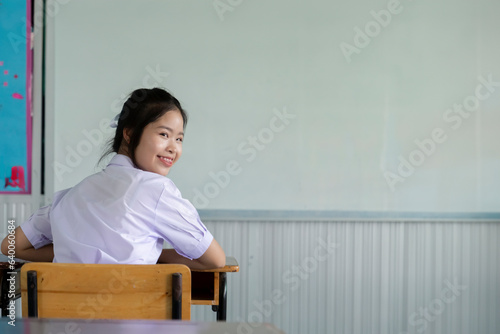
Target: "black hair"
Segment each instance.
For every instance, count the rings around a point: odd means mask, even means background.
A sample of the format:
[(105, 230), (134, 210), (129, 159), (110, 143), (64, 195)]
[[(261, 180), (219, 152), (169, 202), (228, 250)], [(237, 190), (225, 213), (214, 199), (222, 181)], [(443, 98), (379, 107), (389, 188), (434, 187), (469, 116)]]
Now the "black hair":
[(100, 161), (109, 154), (113, 153), (118, 153), (123, 141), (123, 129), (130, 129), (130, 139), (128, 143), (124, 143), (133, 162), (137, 165), (135, 158), (135, 151), (140, 141), (144, 128), (149, 124), (156, 121), (166, 113), (170, 111), (179, 111), (183, 119), (183, 128), (185, 129), (188, 118), (179, 101), (172, 95), (163, 89), (159, 88), (148, 89), (142, 88), (132, 92), (127, 100), (124, 104), (120, 114), (116, 130), (115, 137), (109, 141), (107, 150), (100, 159)]

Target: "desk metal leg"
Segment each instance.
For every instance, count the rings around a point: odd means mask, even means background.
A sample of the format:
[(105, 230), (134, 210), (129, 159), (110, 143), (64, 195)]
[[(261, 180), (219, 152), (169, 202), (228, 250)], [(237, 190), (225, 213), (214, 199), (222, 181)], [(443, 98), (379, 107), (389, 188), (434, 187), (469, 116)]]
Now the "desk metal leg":
[(1, 294), (0, 298), (1, 316), (3, 317), (8, 316), (9, 312), (7, 308), (10, 302), (8, 296), (9, 285), (7, 279), (7, 270), (2, 270), (2, 272), (0, 276), (1, 278), (1, 283), (0, 281), (1, 286), (0, 288)]
[(221, 272), (220, 274), (219, 272), (219, 304), (216, 311), (217, 311), (217, 321), (226, 321), (227, 299), (227, 291), (226, 274), (225, 272)]

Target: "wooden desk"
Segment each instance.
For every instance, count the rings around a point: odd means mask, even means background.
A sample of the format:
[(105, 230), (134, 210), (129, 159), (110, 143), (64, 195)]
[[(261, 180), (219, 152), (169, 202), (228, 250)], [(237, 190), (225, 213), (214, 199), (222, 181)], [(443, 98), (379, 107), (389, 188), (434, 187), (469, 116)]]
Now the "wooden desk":
[[(226, 321), (227, 299), (227, 289), (226, 274), (229, 272), (239, 272), (239, 265), (234, 257), (227, 257), (225, 267), (219, 269), (209, 270), (192, 270), (192, 305), (211, 305), (213, 311), (217, 313), (217, 321)], [(11, 271), (7, 262), (8, 258), (4, 255), (0, 255), (0, 307), (2, 310), (2, 316), (6, 316), (8, 313), (7, 307), (9, 302), (8, 294), (9, 288), (9, 282), (6, 280), (12, 277), (16, 277), (16, 295), (14, 299), (20, 298), (20, 268), (25, 263), (21, 260), (15, 264), (17, 274), (9, 274)]]
[(79, 334), (133, 334), (156, 333), (189, 334), (219, 334), (223, 333), (230, 334), (250, 333), (257, 334), (285, 334), (270, 324), (235, 323), (215, 322), (191, 322), (167, 320), (162, 321), (140, 320), (94, 320), (89, 322), (82, 319), (41, 319), (29, 318), (17, 319), (14, 327), (8, 324), (8, 318), (0, 318), (0, 333), (23, 334), (54, 334), (58, 333)]
[(211, 305), (214, 312), (217, 312), (217, 321), (226, 321), (227, 301), (227, 287), (226, 274), (229, 272), (239, 272), (239, 265), (234, 257), (226, 257), (226, 264), (223, 268), (211, 270), (192, 270), (192, 290), (191, 292), (193, 305)]

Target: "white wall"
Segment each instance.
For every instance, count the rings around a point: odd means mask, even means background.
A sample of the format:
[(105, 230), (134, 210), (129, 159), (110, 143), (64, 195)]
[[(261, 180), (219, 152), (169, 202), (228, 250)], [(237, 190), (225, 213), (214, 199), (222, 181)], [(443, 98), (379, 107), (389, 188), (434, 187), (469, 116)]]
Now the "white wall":
[[(348, 63), (339, 48), (342, 41), (352, 43), (355, 28), (372, 21), (371, 11), (388, 7), (384, 1), (337, 2), (243, 1), (220, 18), (211, 1), (111, 1), (60, 1), (48, 18), (47, 35), (47, 194), (74, 184), (93, 171), (103, 143), (98, 134), (111, 135), (99, 122), (115, 115), (126, 93), (141, 85), (152, 86), (155, 70), (158, 83), (174, 91), (191, 114), (183, 160), (171, 176), (187, 197), (193, 199), (193, 190), (212, 182), (209, 173), (222, 171), (229, 160), (239, 161), (243, 170), (209, 202), (208, 209), (456, 211), (498, 211), (499, 191), (497, 133), (499, 96), (496, 90), (455, 130), (442, 118), (447, 109), (475, 93), (479, 75), (499, 81), (498, 48), (494, 38), (498, 27), (496, 2), (402, 2), (403, 11)], [(419, 333), (425, 324), (427, 333), (499, 333), (499, 241), (498, 214), (492, 220), (388, 219), (351, 218), (345, 219), (221, 219), (207, 216), (205, 211), (206, 224), (228, 253), (240, 261), (241, 273), (229, 275), (229, 321), (256, 320), (261, 316), (289, 333), (324, 332)], [(383, 168), (397, 168), (399, 154), (406, 157), (417, 148), (413, 141), (427, 137), (438, 126), (449, 136), (421, 166), (392, 192), (383, 177)], [(297, 115), (250, 163), (237, 150), (238, 145), (268, 126), (275, 108)], [(39, 198), (0, 198), (0, 216), (21, 223), (38, 205)], [(339, 247), (315, 268), (315, 250), (321, 238), (332, 239)], [(95, 136), (88, 155), (68, 166), (68, 149), (83, 150), (88, 140), (83, 130)], [(259, 311), (257, 305), (267, 302), (275, 289), (282, 292), (287, 301), (276, 300), (268, 311)], [(195, 307), (193, 320), (214, 320), (214, 314), (206, 308)], [(444, 301), (442, 292), (452, 280), (466, 287), (457, 294), (447, 294)], [(72, 169), (58, 179), (52, 171), (54, 161)], [(310, 266), (298, 281), (293, 271), (299, 266)], [(419, 314), (427, 308), (431, 321)]]
[[(102, 143), (112, 134), (105, 125), (119, 110), (126, 94), (141, 86), (165, 86), (179, 98), (190, 114), (183, 157), (170, 175), (186, 197), (192, 200), (198, 208), (218, 209), (398, 211), (435, 212), (500, 211), (500, 147), (497, 143), (500, 99), (500, 47), (497, 42), (499, 2), (486, 1), (358, 1), (354, 2), (324, 1), (199, 1), (73, 0), (62, 2), (52, 20), (53, 30), (49, 42), (53, 72), (48, 74), (53, 96), (54, 129), (53, 158), (48, 163), (59, 166), (49, 185), (56, 190), (72, 186), (100, 168), (95, 165), (102, 152)], [(476, 102), (478, 108), (461, 114), (453, 111), (454, 104), (467, 106)], [(239, 164), (233, 174), (225, 174), (229, 162)], [(292, 116), (283, 123), (275, 115), (285, 111)], [(358, 32), (357, 28), (370, 31), (369, 44)], [(346, 57), (347, 43), (358, 50)], [(387, 180), (385, 172), (392, 172), (393, 188)], [(382, 25), (375, 20), (390, 12)], [(485, 87), (483, 82), (490, 77), (494, 86)], [(424, 141), (422, 149), (414, 141)], [(402, 159), (412, 166), (403, 166)]]

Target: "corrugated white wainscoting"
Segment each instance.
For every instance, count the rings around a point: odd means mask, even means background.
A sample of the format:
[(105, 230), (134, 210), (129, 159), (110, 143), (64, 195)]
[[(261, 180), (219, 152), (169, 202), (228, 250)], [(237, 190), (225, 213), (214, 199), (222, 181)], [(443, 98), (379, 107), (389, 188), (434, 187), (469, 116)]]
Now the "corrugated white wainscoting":
[[(34, 211), (40, 206), (38, 202), (39, 199), (34, 197), (30, 195), (0, 195), (0, 237), (4, 237), (8, 232), (9, 220), (14, 220), (15, 227), (19, 225), (29, 218), (33, 211)], [(37, 201), (34, 207), (34, 201)]]
[[(287, 333), (365, 333), (396, 334), (405, 333), (500, 334), (500, 220), (449, 220), (421, 221), (417, 219), (386, 221), (379, 219), (296, 220), (292, 221), (247, 219), (209, 219), (203, 220), (228, 254), (234, 256), (240, 263), (240, 273), (228, 273), (228, 321), (251, 322), (241, 326), (241, 333), (252, 333), (252, 322), (271, 322)], [(0, 234), (7, 235), (7, 221), (13, 217), (18, 225), (27, 219), (35, 207), (30, 196), (3, 196), (0, 206)], [(207, 306), (194, 306), (192, 320), (214, 321), (215, 315)]]
[[(271, 322), (287, 333), (374, 333), (387, 334), (412, 333), (495, 334), (500, 333), (500, 245), (500, 221), (420, 221), (416, 220), (374, 221), (337, 220), (333, 221), (246, 221), (205, 219), (205, 223), (228, 254), (236, 257), (240, 265), (240, 273), (228, 274), (228, 321)], [(209, 307), (193, 306), (193, 320), (212, 320), (216, 317)], [(252, 325), (248, 324), (241, 327), (241, 333), (251, 333)]]

